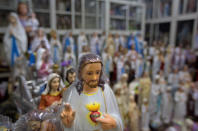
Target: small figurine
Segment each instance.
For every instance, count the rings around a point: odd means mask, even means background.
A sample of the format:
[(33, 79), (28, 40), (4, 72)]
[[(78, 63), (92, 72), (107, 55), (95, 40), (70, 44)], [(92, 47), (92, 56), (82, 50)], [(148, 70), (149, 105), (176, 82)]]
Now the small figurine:
[(42, 110), (43, 110), (50, 106), (54, 104), (54, 103), (57, 104), (61, 102), (61, 96), (62, 98), (61, 94), (60, 83), (61, 79), (59, 75), (54, 73), (50, 74), (48, 78), (48, 82), (45, 90), (42, 94), (40, 103), (38, 108)]
[(149, 108), (148, 101), (146, 98), (144, 98), (143, 103), (141, 107), (141, 130), (144, 131), (149, 131), (149, 119), (150, 121), (149, 117), (150, 118), (149, 114), (149, 110), (148, 106)]
[(83, 33), (82, 31), (78, 37), (78, 54), (79, 56), (82, 52), (82, 47), (88, 45), (88, 41), (86, 36), (84, 32)]
[(135, 99), (133, 95), (130, 95), (129, 100), (130, 100), (129, 105), (128, 109), (129, 107), (129, 120), (130, 124), (129, 122), (130, 128), (130, 130), (135, 131), (139, 131), (140, 130), (139, 127), (139, 122), (140, 112), (138, 107), (135, 101)]
[(58, 38), (57, 39), (57, 34), (55, 30), (52, 30), (50, 34), (51, 36), (50, 44), (51, 46), (51, 51), (52, 59), (54, 64), (60, 64), (62, 57), (62, 46)]
[(76, 78), (76, 73), (74, 68), (72, 67), (68, 67), (68, 70), (67, 68), (64, 74), (63, 73), (64, 77), (64, 85), (65, 87), (61, 90), (62, 96), (65, 90), (66, 91), (67, 88), (69, 88), (69, 85), (70, 87), (75, 80)]
[(74, 68), (73, 67), (69, 67), (66, 71), (64, 75), (65, 75), (65, 82), (64, 83), (66, 88), (67, 88), (75, 81), (76, 77), (76, 73)]
[(92, 130), (102, 130), (121, 131), (123, 130), (123, 126), (121, 118), (115, 97), (113, 92), (104, 79), (102, 67), (103, 66), (101, 58), (98, 55), (90, 53), (82, 56), (79, 60), (78, 74), (76, 82), (70, 86), (64, 94), (63, 102), (65, 107), (63, 109), (61, 113), (61, 120), (64, 126), (65, 130), (72, 130), (70, 131), (81, 130), (85, 131)]

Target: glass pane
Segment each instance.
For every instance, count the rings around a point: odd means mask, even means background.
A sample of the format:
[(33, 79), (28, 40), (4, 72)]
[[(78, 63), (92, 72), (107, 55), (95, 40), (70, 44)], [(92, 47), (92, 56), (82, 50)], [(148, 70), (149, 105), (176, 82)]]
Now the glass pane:
[(103, 1), (99, 1), (99, 15), (104, 15), (105, 13), (105, 2)]
[(49, 18), (49, 14), (47, 13), (36, 13), (36, 15), (41, 27), (48, 27), (49, 29), (50, 25)]
[(105, 17), (99, 17), (99, 23), (98, 21), (99, 24), (98, 29), (106, 30), (105, 29)]
[(72, 28), (71, 23), (71, 15), (57, 15), (57, 29), (71, 29)]
[(153, 0), (144, 0), (146, 5), (146, 19), (151, 19), (152, 18), (153, 10)]
[(191, 45), (192, 43), (192, 38), (193, 26), (194, 22), (193, 20), (190, 20), (186, 21), (182, 21), (178, 22), (176, 38), (176, 46), (181, 45), (184, 47), (187, 45)]
[(111, 15), (122, 16), (126, 16), (126, 12), (127, 6), (118, 4), (111, 4), (111, 8), (110, 13)]
[(34, 9), (49, 9), (49, 2), (51, 1), (47, 0), (32, 0), (34, 7)]
[(145, 33), (145, 39), (148, 43), (150, 45), (149, 41), (150, 43), (150, 24), (146, 24)]
[(96, 0), (85, 0), (85, 12), (88, 13), (95, 14), (96, 12)]
[(85, 28), (88, 29), (96, 29), (96, 17), (92, 17), (86, 16), (85, 23)]
[(78, 29), (82, 28), (82, 27), (81, 24), (82, 26), (81, 22), (82, 24), (81, 17), (82, 16), (75, 16), (75, 28)]
[(140, 21), (130, 20), (129, 23), (129, 30), (140, 30), (141, 28), (141, 22)]
[(59, 10), (66, 11), (70, 12), (71, 10), (71, 0), (56, 0), (56, 9)]
[(192, 13), (196, 12), (197, 4), (197, 0), (188, 0), (187, 7), (187, 13)]
[(172, 1), (170, 0), (160, 0), (160, 4), (157, 13), (158, 11), (158, 17), (164, 17), (171, 16), (171, 15)]
[(141, 21), (142, 15), (142, 8), (138, 7), (130, 7), (129, 14), (129, 19), (135, 19), (137, 21)]
[(123, 20), (115, 19), (111, 19), (110, 27), (111, 25), (110, 29), (115, 30), (126, 30), (126, 22)]
[(81, 12), (81, 0), (75, 0), (75, 12)]
[(179, 14), (183, 14), (184, 12), (184, 0), (180, 0), (179, 9)]

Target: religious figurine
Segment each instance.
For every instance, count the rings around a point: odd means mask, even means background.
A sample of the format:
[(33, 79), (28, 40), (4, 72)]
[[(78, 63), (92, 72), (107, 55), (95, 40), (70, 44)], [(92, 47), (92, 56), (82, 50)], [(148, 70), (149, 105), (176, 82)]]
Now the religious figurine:
[(50, 34), (51, 35), (51, 39), (50, 43), (51, 47), (51, 53), (52, 57), (51, 55), (54, 64), (60, 64), (60, 63), (62, 59), (62, 46), (59, 39), (57, 38), (57, 34), (55, 30), (52, 30)]
[(82, 52), (82, 48), (83, 46), (87, 46), (88, 45), (88, 41), (86, 36), (84, 32), (81, 32), (79, 36), (78, 37), (78, 57)]
[(44, 43), (47, 50), (51, 50), (49, 49), (51, 48), (48, 40), (46, 36), (43, 28), (38, 28), (37, 33), (36, 31), (36, 36), (34, 38), (31, 43), (31, 50), (34, 52), (38, 52), (36, 51), (40, 48), (40, 44), (42, 40), (43, 42)]
[(71, 31), (70, 33), (66, 34), (63, 41), (63, 53), (65, 54), (67, 52), (67, 48), (70, 47), (71, 49), (72, 54), (74, 54), (76, 58), (76, 44), (75, 46), (73, 35)]
[(167, 124), (171, 122), (172, 113), (173, 109), (173, 103), (174, 105), (173, 101), (174, 103), (173, 98), (171, 92), (171, 88), (172, 90), (171, 86), (169, 86), (165, 88), (165, 92), (163, 92), (162, 97), (162, 116), (163, 122)]
[(76, 65), (76, 57), (72, 51), (71, 47), (67, 47), (66, 50), (66, 52), (65, 52), (63, 60), (64, 60), (64, 64), (66, 67), (71, 66), (75, 67)]
[(147, 99), (145, 98), (144, 97), (143, 103), (141, 107), (141, 131), (150, 131), (149, 128), (149, 122), (150, 118), (149, 111), (149, 104)]
[(119, 108), (122, 118), (124, 121), (124, 128), (127, 129), (129, 121), (129, 113), (128, 115), (129, 107), (128, 109), (129, 102), (128, 104), (129, 100), (128, 102), (129, 98), (129, 92), (127, 80), (128, 78), (128, 76), (125, 72), (121, 77), (121, 79), (115, 84), (114, 89), (117, 101)]
[(9, 25), (6, 32), (5, 31), (4, 40), (4, 48), (6, 53), (5, 53), (7, 60), (8, 65), (12, 67), (12, 77), (15, 76), (20, 75), (16, 73), (20, 70), (22, 71), (22, 69), (19, 65), (17, 68), (17, 63), (18, 65), (21, 61), (22, 63), (22, 58), (24, 58), (24, 53), (26, 52), (27, 48), (27, 37), (24, 29), (16, 13), (10, 13), (9, 18)]
[(184, 122), (187, 110), (186, 108), (187, 102), (187, 95), (184, 88), (182, 84), (183, 84), (182, 80), (180, 83), (180, 87), (179, 88), (176, 92), (174, 97), (175, 103), (174, 111), (173, 120), (175, 122), (182, 122), (182, 123)]
[(64, 78), (65, 82), (64, 83), (66, 88), (67, 88), (75, 81), (76, 77), (76, 73), (74, 68), (72, 67), (68, 67), (68, 69), (66, 71), (64, 75), (65, 75), (65, 80)]
[(62, 96), (65, 90), (66, 91), (67, 88), (69, 88), (70, 84), (71, 86), (74, 81), (75, 83), (76, 76), (76, 72), (74, 68), (72, 67), (68, 67), (63, 75), (64, 77), (64, 85), (65, 87), (61, 90)]
[(138, 106), (139, 104), (140, 108), (143, 103), (144, 98), (145, 99), (149, 100), (151, 87), (151, 82), (148, 72), (144, 72), (143, 76), (144, 77), (140, 78), (139, 83), (139, 95), (138, 100), (139, 98), (138, 102)]
[(52, 68), (52, 66), (49, 59), (50, 55), (49, 57), (50, 54), (46, 51), (48, 50), (43, 49), (45, 50), (41, 49), (41, 51), (39, 48), (38, 55), (39, 57), (37, 58), (41, 57), (40, 61), (38, 58), (37, 65), (38, 72), (37, 75), (38, 73), (38, 78), (41, 79), (46, 80), (48, 76), (52, 71), (51, 66)]
[(109, 35), (106, 41), (106, 45), (105, 49), (107, 46), (108, 51), (113, 58), (115, 51), (115, 44), (113, 39), (112, 34), (109, 34)]
[(48, 78), (48, 82), (44, 92), (42, 94), (40, 103), (38, 108), (41, 110), (43, 110), (50, 106), (54, 104), (57, 104), (61, 102), (61, 92), (60, 85), (61, 79), (59, 75), (57, 74), (53, 73), (51, 74), (50, 74)]
[(129, 107), (129, 120), (130, 124), (129, 122), (130, 128), (130, 130), (135, 131), (139, 131), (140, 130), (139, 127), (139, 122), (140, 112), (138, 107), (135, 101), (135, 97), (132, 95), (130, 95), (129, 100), (130, 100), (129, 105), (128, 109)]
[(100, 50), (101, 45), (100, 47), (100, 42), (98, 36), (99, 35), (95, 32), (94, 32), (92, 37), (90, 41), (91, 52), (94, 53), (98, 54), (99, 56), (101, 53), (101, 48)]
[(105, 81), (104, 78), (102, 69), (103, 65), (101, 58), (97, 55), (91, 53), (82, 56), (79, 60), (79, 63), (77, 81), (71, 86), (67, 90), (64, 94), (63, 102), (64, 106), (61, 112), (61, 120), (65, 130), (80, 131), (86, 131), (90, 130), (95, 131), (107, 130), (116, 131), (123, 131), (123, 126), (122, 121), (113, 91), (111, 89)]

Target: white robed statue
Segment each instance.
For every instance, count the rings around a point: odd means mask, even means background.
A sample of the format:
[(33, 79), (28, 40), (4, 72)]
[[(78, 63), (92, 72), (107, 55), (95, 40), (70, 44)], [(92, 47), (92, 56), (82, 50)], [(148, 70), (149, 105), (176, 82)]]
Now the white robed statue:
[(4, 47), (6, 54), (7, 60), (9, 65), (13, 66), (15, 63), (16, 58), (22, 56), (25, 52), (27, 48), (27, 37), (24, 29), (20, 22), (18, 17), (16, 13), (11, 13), (9, 17), (9, 22), (10, 22), (6, 32), (5, 31), (4, 40)]
[(61, 120), (65, 131), (100, 131), (104, 130), (113, 131), (123, 131), (123, 126), (121, 118), (116, 100), (113, 92), (109, 86), (105, 83), (103, 75), (102, 66), (103, 66), (101, 58), (97, 55), (93, 54), (85, 54), (80, 58), (78, 72), (78, 80), (72, 85), (68, 88), (64, 95), (63, 100), (63, 104), (66, 103), (61, 111)]

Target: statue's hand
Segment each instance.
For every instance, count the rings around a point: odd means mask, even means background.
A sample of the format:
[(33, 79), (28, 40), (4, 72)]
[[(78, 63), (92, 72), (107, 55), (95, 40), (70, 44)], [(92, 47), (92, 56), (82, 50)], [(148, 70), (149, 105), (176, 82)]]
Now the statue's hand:
[(117, 124), (116, 125), (116, 121), (111, 115), (107, 114), (104, 114), (102, 119), (102, 117), (101, 117), (96, 120), (98, 121), (96, 122), (101, 123), (102, 129), (105, 130), (109, 130), (115, 128)]
[(69, 128), (72, 126), (75, 116), (75, 111), (73, 111), (70, 104), (68, 102), (66, 105), (65, 103), (65, 108), (64, 109), (61, 113), (61, 118), (64, 125)]

